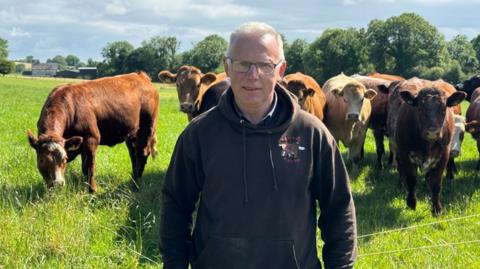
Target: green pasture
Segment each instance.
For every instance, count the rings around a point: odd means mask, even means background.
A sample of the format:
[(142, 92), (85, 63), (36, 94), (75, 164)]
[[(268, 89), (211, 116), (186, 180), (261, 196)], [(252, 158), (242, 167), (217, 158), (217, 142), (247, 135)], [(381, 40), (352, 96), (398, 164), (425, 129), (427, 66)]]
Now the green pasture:
[[(130, 190), (131, 168), (126, 146), (121, 144), (111, 148), (104, 146), (100, 147), (97, 156), (97, 174), (98, 193), (94, 195), (88, 194), (86, 185), (82, 180), (79, 157), (68, 165), (66, 174), (67, 186), (48, 192), (36, 167), (35, 153), (26, 140), (26, 130), (31, 129), (36, 135), (36, 124), (42, 105), (51, 89), (65, 80), (0, 77), (0, 268), (162, 268), (158, 245), (160, 203), (161, 187), (174, 145), (179, 134), (187, 124), (186, 116), (179, 112), (176, 92), (173, 86), (156, 83), (160, 96), (160, 104), (157, 147), (159, 154), (156, 159), (148, 161), (139, 191)], [(478, 154), (474, 140), (466, 133), (461, 157), (456, 160), (459, 172), (454, 180), (444, 180), (442, 194), (444, 213), (435, 219), (431, 214), (430, 193), (421, 174), (418, 183), (418, 203), (416, 212), (408, 209), (405, 202), (406, 190), (399, 184), (398, 173), (394, 169), (374, 170), (376, 156), (374, 138), (369, 131), (365, 149), (365, 157), (357, 174), (352, 176), (351, 181), (356, 207), (359, 239), (358, 243), (358, 258), (355, 268), (480, 268), (480, 179), (475, 168)], [(320, 254), (322, 245), (320, 238), (318, 248)], [(464, 102), (464, 112), (469, 103)]]

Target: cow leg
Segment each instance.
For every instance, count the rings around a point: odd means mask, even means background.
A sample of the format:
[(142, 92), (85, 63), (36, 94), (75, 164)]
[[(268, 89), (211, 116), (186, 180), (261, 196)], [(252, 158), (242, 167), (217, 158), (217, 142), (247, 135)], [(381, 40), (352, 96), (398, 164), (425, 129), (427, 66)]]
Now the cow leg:
[(397, 160), (398, 169), (400, 176), (401, 179), (405, 181), (407, 188), (408, 193), (407, 196), (406, 202), (408, 207), (414, 210), (416, 209), (417, 200), (416, 195), (416, 166), (408, 162), (402, 161), (404, 162), (400, 162)]
[(447, 169), (446, 178), (450, 180), (452, 180), (457, 171), (456, 166), (454, 159), (455, 158), (449, 158), (449, 159), (447, 163)]
[(136, 138), (129, 137), (128, 139), (127, 137), (126, 144), (128, 149), (131, 162), (132, 170), (132, 171), (136, 171), (137, 167), (136, 162), (135, 143)]
[(373, 132), (375, 138), (376, 148), (377, 158), (377, 162), (376, 167), (379, 169), (383, 169), (382, 157), (383, 157), (385, 151), (384, 149), (384, 145), (383, 141), (384, 133), (382, 129), (374, 129)]
[(89, 193), (95, 193), (97, 189), (96, 186), (96, 182), (94, 177), (95, 171), (95, 163), (96, 151), (98, 144), (99, 139), (94, 138), (90, 137), (83, 141), (84, 146), (82, 152), (82, 170), (84, 177), (86, 177), (89, 187)]
[(479, 154), (479, 156), (476, 167), (476, 170), (480, 170), (480, 139), (478, 140), (477, 141), (477, 150)]
[(147, 159), (150, 154), (151, 149), (149, 148), (150, 142), (152, 135), (156, 135), (154, 130), (155, 126), (154, 119), (151, 115), (147, 114), (142, 114), (140, 120), (140, 127), (137, 135), (135, 151), (136, 163), (136, 168), (133, 172), (135, 181), (138, 182), (142, 175), (147, 161)]

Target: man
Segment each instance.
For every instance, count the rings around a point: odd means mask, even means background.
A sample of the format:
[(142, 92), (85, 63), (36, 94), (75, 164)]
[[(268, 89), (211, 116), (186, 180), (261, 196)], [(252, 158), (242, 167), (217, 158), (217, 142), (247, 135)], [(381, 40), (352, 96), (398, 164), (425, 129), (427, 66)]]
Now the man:
[[(293, 96), (276, 83), (283, 75), (286, 68), (281, 37), (272, 27), (263, 23), (248, 23), (241, 26), (231, 34), (229, 47), (224, 63), (225, 70), (231, 81), (231, 87), (225, 93), (217, 106), (193, 120), (179, 137), (166, 176), (163, 188), (160, 241), (164, 268), (187, 268), (189, 263), (195, 268), (219, 268), (223, 269), (242, 268), (321, 268), (317, 253), (316, 232), (317, 200), (321, 213), (318, 221), (323, 241), (323, 261), (326, 268), (353, 268), (356, 252), (356, 226), (355, 211), (350, 189), (348, 175), (335, 141), (320, 120), (301, 110)], [(192, 233), (192, 215), (198, 203), (195, 225)]]

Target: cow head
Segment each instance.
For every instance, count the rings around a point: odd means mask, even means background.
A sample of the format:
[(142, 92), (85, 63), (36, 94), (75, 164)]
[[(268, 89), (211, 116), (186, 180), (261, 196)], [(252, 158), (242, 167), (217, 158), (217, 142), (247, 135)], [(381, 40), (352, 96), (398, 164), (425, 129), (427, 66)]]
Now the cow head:
[(27, 135), (31, 147), (35, 149), (37, 156), (37, 166), (48, 188), (50, 188), (56, 185), (64, 185), (65, 181), (64, 174), (65, 169), (68, 158), (67, 155), (67, 151), (71, 151), (78, 150), (83, 140), (79, 135), (68, 139), (59, 138), (55, 138), (46, 135), (42, 135), (37, 138), (28, 130)]
[(442, 129), (447, 111), (447, 107), (451, 107), (457, 105), (466, 97), (466, 93), (458, 91), (454, 93), (447, 98), (446, 97), (443, 91), (433, 88), (425, 88), (420, 90), (417, 96), (415, 96), (409, 91), (401, 91), (400, 95), (404, 102), (411, 106), (416, 108), (418, 112), (416, 115), (422, 130), (421, 137), (428, 141), (432, 141), (440, 139), (442, 135)]
[(452, 140), (450, 148), (450, 156), (452, 157), (456, 157), (460, 156), (461, 152), (461, 147), (464, 137), (465, 130), (466, 126), (465, 117), (464, 117), (460, 115), (454, 115), (454, 129), (452, 137)]
[(364, 100), (365, 99), (373, 99), (377, 95), (376, 91), (370, 89), (366, 89), (364, 85), (358, 82), (350, 82), (343, 87), (343, 89), (333, 89), (332, 92), (336, 97), (341, 98), (346, 102), (347, 106), (346, 120), (352, 122), (359, 122)]
[(315, 90), (311, 88), (307, 88), (307, 87), (304, 83), (300, 81), (292, 80), (287, 83), (286, 88), (296, 96), (300, 105), (303, 108), (305, 106), (305, 102), (306, 100), (309, 96), (313, 96), (315, 94)]
[(473, 92), (476, 88), (480, 87), (480, 74), (479, 76), (478, 74), (471, 77), (462, 83), (455, 85), (455, 87), (458, 91), (462, 91), (467, 93), (467, 95), (466, 100), (470, 102), (471, 101), (471, 97)]
[(177, 92), (180, 105), (180, 111), (187, 113), (192, 113), (196, 111), (195, 102), (198, 96), (200, 90), (201, 84), (209, 85), (216, 79), (216, 75), (212, 73), (203, 74), (198, 68), (191, 66), (184, 65), (177, 70), (177, 74), (173, 74), (168, 71), (161, 71), (158, 75), (160, 82), (167, 82), (176, 83)]
[(480, 122), (476, 120), (474, 120), (465, 124), (465, 130), (470, 133), (476, 140), (479, 136), (480, 138)]

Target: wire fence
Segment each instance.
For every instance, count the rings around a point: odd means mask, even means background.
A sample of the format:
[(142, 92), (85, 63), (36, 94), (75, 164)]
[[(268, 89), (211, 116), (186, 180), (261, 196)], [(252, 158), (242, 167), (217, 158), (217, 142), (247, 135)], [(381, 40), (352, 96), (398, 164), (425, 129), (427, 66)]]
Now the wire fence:
[[(449, 242), (416, 247), (400, 249), (375, 252), (372, 252), (358, 255), (359, 258), (370, 256), (390, 254), (400, 253), (410, 251), (428, 249), (449, 246), (463, 245), (472, 244), (480, 244), (480, 239), (475, 240), (471, 240), (456, 242)], [(356, 238), (360, 239), (377, 235), (386, 234), (400, 231), (413, 229), (421, 227), (430, 226), (443, 223), (448, 223), (471, 218), (480, 217), (480, 213), (471, 215), (454, 218), (439, 221), (423, 224), (415, 225), (389, 230), (373, 233), (362, 235)]]

